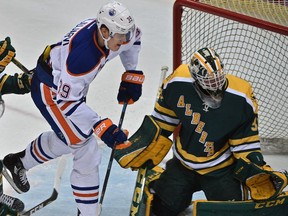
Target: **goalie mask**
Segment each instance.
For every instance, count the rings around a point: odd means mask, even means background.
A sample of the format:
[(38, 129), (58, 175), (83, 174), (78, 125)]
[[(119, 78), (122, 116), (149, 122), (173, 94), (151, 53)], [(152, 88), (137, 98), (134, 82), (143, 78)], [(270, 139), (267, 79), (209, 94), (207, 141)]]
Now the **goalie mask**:
[(115, 37), (115, 38), (120, 40), (124, 42), (122, 43), (127, 43), (131, 40), (134, 35), (135, 27), (135, 22), (133, 17), (127, 8), (122, 4), (118, 2), (114, 1), (105, 5), (99, 10), (98, 15), (96, 21), (97, 21), (97, 25), (99, 30), (103, 25), (106, 26), (109, 31), (109, 36), (106, 40), (103, 36), (100, 30), (101, 35), (104, 40), (105, 45), (108, 50), (108, 42), (111, 38)]
[(193, 84), (196, 91), (203, 102), (208, 106), (214, 109), (219, 108), (221, 104), (223, 97), (225, 88), (224, 87), (226, 80), (226, 75), (224, 71), (224, 66), (219, 56), (213, 49), (209, 48), (202, 48), (193, 54), (189, 66), (190, 72), (192, 76), (195, 80), (194, 84)]

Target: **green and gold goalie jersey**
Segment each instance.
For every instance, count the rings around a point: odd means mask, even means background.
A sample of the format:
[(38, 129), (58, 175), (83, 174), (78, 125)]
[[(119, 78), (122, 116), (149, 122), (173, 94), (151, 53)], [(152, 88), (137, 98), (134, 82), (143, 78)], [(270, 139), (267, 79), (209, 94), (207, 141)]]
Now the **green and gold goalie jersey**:
[(153, 111), (152, 115), (162, 129), (162, 134), (168, 137), (171, 135), (178, 125), (180, 125), (180, 129), (173, 146), (174, 155), (181, 161), (183, 165), (196, 171), (201, 174), (205, 174), (210, 172), (230, 165), (234, 162), (235, 158), (244, 157), (253, 151), (260, 151), (260, 144), (258, 132), (258, 122), (257, 118), (258, 108), (257, 102), (253, 94), (252, 87), (247, 81), (231, 75), (227, 75), (227, 80), (223, 99), (220, 107), (216, 109), (209, 108), (199, 97), (193, 86), (194, 79), (191, 76), (187, 65), (181, 65), (165, 80), (162, 87), (162, 91)]

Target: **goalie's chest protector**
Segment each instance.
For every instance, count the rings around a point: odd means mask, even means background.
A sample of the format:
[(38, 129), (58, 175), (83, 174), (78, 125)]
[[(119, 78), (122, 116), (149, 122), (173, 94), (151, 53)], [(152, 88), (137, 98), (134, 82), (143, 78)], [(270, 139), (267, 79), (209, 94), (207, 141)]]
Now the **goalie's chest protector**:
[[(242, 85), (243, 80), (233, 76), (227, 75), (228, 87), (225, 92), (220, 108), (213, 109), (204, 104), (193, 87), (193, 79), (176, 79), (168, 84), (166, 89), (163, 90), (163, 95), (165, 99), (165, 103), (174, 111), (182, 124), (180, 132), (180, 141), (175, 147), (179, 154), (187, 153), (197, 157), (206, 157), (214, 155), (219, 151), (223, 153), (227, 151), (230, 152), (228, 142), (230, 138), (241, 139), (253, 135), (256, 131), (247, 130), (243, 126), (253, 118), (254, 116), (253, 106), (249, 103), (250, 99), (247, 97), (246, 90), (247, 85)], [(233, 90), (233, 87), (236, 81), (239, 88)], [(245, 125), (249, 128), (251, 125)], [(241, 127), (244, 130), (241, 132)]]

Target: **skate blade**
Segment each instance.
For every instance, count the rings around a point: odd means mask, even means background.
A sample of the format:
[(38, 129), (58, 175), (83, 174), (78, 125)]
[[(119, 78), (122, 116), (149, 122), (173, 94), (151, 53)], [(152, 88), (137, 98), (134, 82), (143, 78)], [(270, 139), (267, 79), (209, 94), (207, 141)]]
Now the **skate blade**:
[(5, 178), (15, 191), (20, 194), (24, 192), (20, 190), (16, 185), (13, 180), (13, 179), (9, 173), (7, 168), (5, 166), (2, 160), (1, 161), (3, 165), (3, 168), (2, 173)]

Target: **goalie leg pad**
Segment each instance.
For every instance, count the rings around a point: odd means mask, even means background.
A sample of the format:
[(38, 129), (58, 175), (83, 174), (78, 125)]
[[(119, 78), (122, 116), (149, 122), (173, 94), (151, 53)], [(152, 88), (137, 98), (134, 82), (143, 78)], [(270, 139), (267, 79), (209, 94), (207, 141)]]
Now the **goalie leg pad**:
[(129, 140), (127, 145), (121, 144), (123, 145), (116, 146), (114, 157), (121, 167), (126, 168), (131, 168), (136, 169), (140, 168), (148, 162), (152, 162), (153, 166), (158, 165), (163, 159), (166, 155), (170, 149), (172, 145), (172, 141), (168, 138), (161, 135), (161, 129), (157, 123), (153, 119), (151, 116), (146, 115), (139, 129), (133, 134)]
[(196, 200), (193, 204), (193, 216), (210, 216), (214, 215), (229, 216), (239, 216), (248, 215), (259, 216), (282, 215), (287, 215), (288, 209), (288, 191), (285, 191), (276, 198), (268, 201), (255, 202), (251, 200), (247, 201), (216, 201)]
[(151, 214), (147, 214), (151, 212), (152, 202), (154, 197), (154, 193), (152, 189), (150, 184), (154, 181), (158, 179), (163, 172), (165, 170), (159, 166), (155, 166), (152, 170), (148, 170), (145, 183), (144, 190), (144, 200), (146, 204), (146, 209), (146, 215), (150, 215)]

